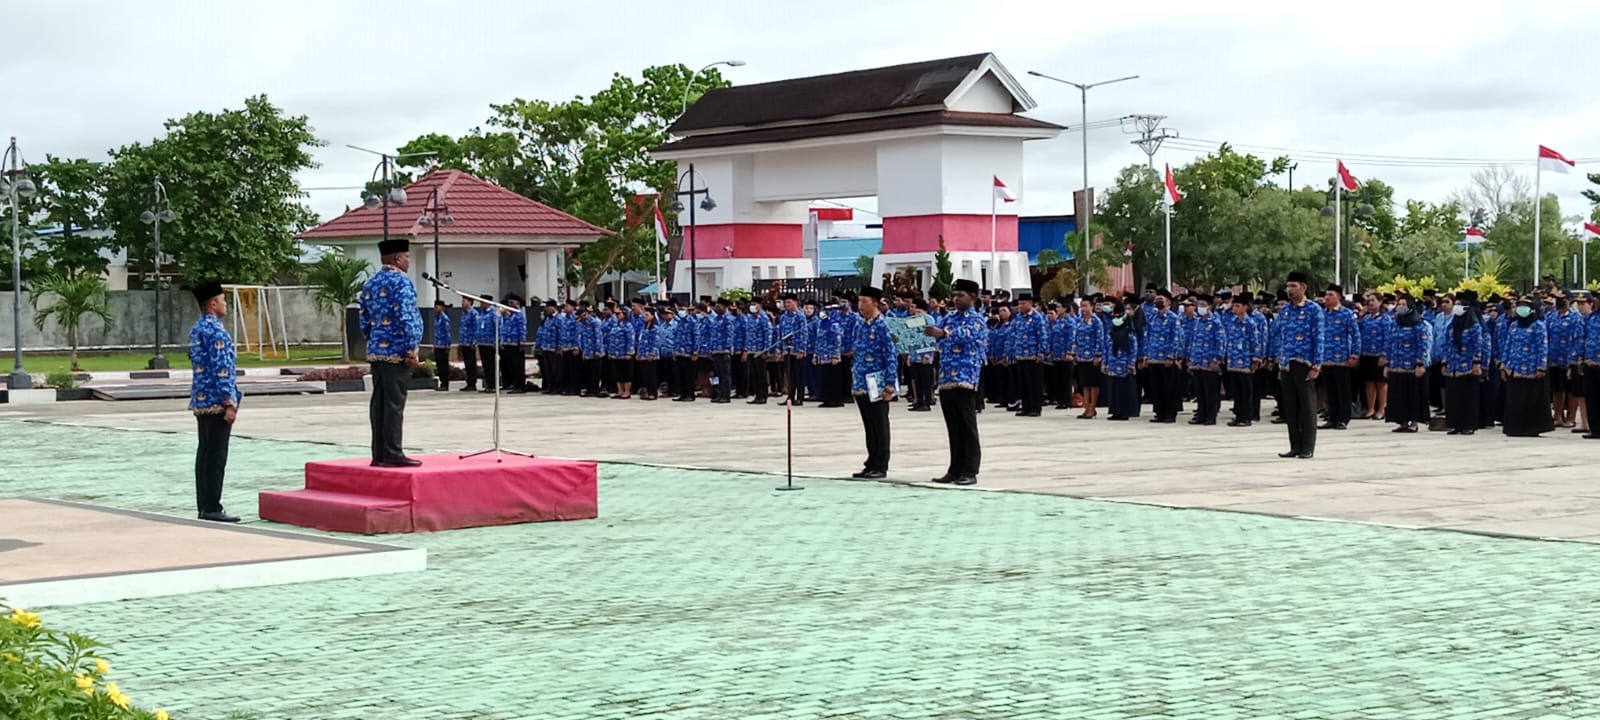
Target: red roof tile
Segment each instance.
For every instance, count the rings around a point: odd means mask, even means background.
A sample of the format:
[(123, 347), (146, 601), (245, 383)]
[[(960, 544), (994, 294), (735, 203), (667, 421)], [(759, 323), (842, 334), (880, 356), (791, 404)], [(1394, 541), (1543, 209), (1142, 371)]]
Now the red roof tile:
[[(435, 187), (439, 189), (440, 200), (455, 223), (440, 226), (439, 231), (442, 237), (456, 236), (463, 241), (471, 241), (470, 236), (529, 236), (569, 238), (577, 242), (591, 241), (612, 232), (458, 170), (436, 170), (405, 186), (407, 204), (389, 206), (390, 237), (419, 237), (432, 235), (433, 228), (420, 223)], [(343, 238), (380, 238), (383, 234), (383, 208), (358, 207), (334, 219), (298, 234), (296, 238), (308, 240)]]

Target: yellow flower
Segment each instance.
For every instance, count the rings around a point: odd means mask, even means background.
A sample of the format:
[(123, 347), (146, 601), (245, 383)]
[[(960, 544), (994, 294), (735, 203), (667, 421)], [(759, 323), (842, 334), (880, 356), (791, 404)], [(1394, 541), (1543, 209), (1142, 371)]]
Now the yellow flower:
[(95, 658), (95, 670), (97, 674), (107, 674), (111, 668), (110, 663), (103, 659)]
[(106, 693), (113, 704), (122, 709), (127, 709), (130, 704), (129, 697), (121, 693), (117, 683), (108, 683), (106, 687)]
[(169, 715), (167, 711), (163, 709), (157, 709), (154, 714), (155, 720), (170, 720)]
[(8, 620), (12, 623), (30, 628), (36, 628), (40, 626), (40, 616), (22, 609), (18, 608), (12, 610)]
[(19, 662), (21, 661), (19, 656), (13, 653), (8, 652), (4, 653), (2, 657), (9, 662)]
[(79, 690), (92, 690), (94, 683), (93, 679), (87, 675), (80, 673), (75, 676), (75, 684)]

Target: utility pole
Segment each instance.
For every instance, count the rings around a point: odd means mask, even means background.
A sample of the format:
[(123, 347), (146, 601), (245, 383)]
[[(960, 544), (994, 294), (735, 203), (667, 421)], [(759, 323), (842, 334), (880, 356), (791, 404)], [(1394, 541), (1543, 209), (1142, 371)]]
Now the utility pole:
[(1294, 171), (1298, 168), (1298, 163), (1290, 163), (1287, 168), (1288, 177), (1287, 182), (1287, 188), (1291, 193), (1294, 191), (1293, 176)]
[(1134, 115), (1130, 118), (1141, 138), (1130, 141), (1147, 154), (1148, 167), (1153, 171), (1153, 157), (1165, 139), (1180, 137), (1179, 133), (1174, 130), (1159, 127), (1167, 116), (1153, 115)]

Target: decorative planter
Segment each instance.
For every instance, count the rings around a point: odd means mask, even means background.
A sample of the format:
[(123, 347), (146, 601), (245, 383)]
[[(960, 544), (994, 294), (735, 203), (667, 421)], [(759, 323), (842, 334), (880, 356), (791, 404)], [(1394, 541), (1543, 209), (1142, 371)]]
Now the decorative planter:
[(56, 388), (56, 401), (68, 401), (89, 400), (94, 399), (94, 391), (89, 388)]
[(367, 389), (364, 379), (355, 379), (353, 380), (331, 380), (325, 381), (325, 389), (327, 393), (346, 392), (363, 392)]
[(411, 377), (408, 386), (408, 390), (431, 390), (437, 388), (437, 382), (435, 378), (429, 377)]

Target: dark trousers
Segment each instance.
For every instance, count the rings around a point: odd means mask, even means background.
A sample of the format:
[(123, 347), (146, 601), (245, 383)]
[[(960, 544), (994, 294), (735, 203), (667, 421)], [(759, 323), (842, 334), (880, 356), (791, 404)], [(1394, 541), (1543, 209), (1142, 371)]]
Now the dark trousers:
[(976, 390), (961, 388), (949, 388), (939, 391), (940, 406), (947, 430), (947, 437), (950, 450), (950, 463), (946, 474), (952, 478), (967, 476), (975, 477), (979, 471), (981, 459), (981, 449), (976, 416), (978, 406), (981, 401)]
[(670, 356), (663, 356), (657, 360), (658, 376), (665, 385), (666, 392), (669, 397), (676, 397), (678, 393), (677, 377), (675, 359)]
[(729, 400), (732, 393), (734, 381), (731, 366), (731, 356), (727, 353), (714, 353), (712, 357), (713, 377), (711, 381), (712, 397), (717, 400)]
[(514, 389), (521, 388), (525, 381), (526, 368), (521, 345), (504, 345), (499, 347), (500, 365), (500, 374), (503, 389)]
[(1205, 370), (1194, 370), (1192, 374), (1196, 400), (1196, 407), (1194, 418), (1204, 424), (1216, 424), (1221, 401), (1220, 388), (1221, 379), (1219, 371)]
[(198, 435), (195, 465), (195, 474), (197, 509), (199, 513), (219, 513), (223, 511), (221, 499), (232, 427), (226, 420), (224, 414), (196, 414)]
[(1479, 406), (1481, 377), (1463, 375), (1446, 377), (1444, 394), (1446, 423), (1449, 430), (1462, 431), (1475, 431), (1480, 425), (1480, 410)]
[(541, 389), (544, 394), (554, 394), (560, 391), (560, 373), (557, 354), (548, 350), (538, 352), (540, 368)]
[(1260, 399), (1254, 388), (1255, 371), (1227, 372), (1230, 382), (1230, 392), (1233, 402), (1233, 412), (1236, 421), (1255, 421), (1260, 419)]
[(1020, 381), (1019, 396), (1022, 411), (1028, 413), (1037, 413), (1041, 411), (1043, 399), (1043, 365), (1037, 360), (1027, 359), (1017, 362), (1017, 376)]
[(913, 362), (911, 366), (912, 386), (914, 390), (916, 401), (915, 407), (930, 408), (932, 403), (935, 374), (935, 365), (930, 362)]
[(746, 361), (739, 353), (735, 353), (730, 356), (730, 370), (733, 381), (733, 396), (738, 397), (743, 397), (749, 393), (749, 375), (746, 365)]
[(1328, 422), (1335, 425), (1346, 425), (1350, 421), (1353, 398), (1353, 377), (1355, 368), (1342, 365), (1324, 365), (1321, 371), (1319, 379), (1323, 387), (1328, 411)]
[(658, 391), (659, 384), (657, 371), (659, 366), (658, 359), (641, 359), (635, 364), (636, 384), (634, 390), (645, 397), (655, 397)]
[(676, 377), (678, 397), (687, 400), (695, 400), (696, 386), (695, 360), (687, 355), (674, 356), (674, 372)]
[(749, 374), (748, 388), (754, 404), (766, 404), (770, 386), (770, 382), (768, 377), (767, 364), (763, 358), (752, 356), (746, 363), (746, 368)]
[(1589, 435), (1600, 435), (1600, 423), (1595, 420), (1594, 414), (1600, 413), (1600, 366), (1592, 365), (1584, 365), (1580, 378), (1585, 405), (1589, 413)]
[(1174, 420), (1181, 407), (1185, 383), (1185, 378), (1181, 368), (1175, 364), (1148, 366), (1150, 379), (1155, 386), (1151, 388), (1150, 395), (1155, 417), (1168, 421)]
[(581, 392), (582, 376), (582, 360), (580, 355), (563, 351), (558, 355), (557, 364), (560, 369), (559, 373), (561, 380), (561, 391), (563, 395), (577, 395)]
[(582, 374), (583, 384), (583, 389), (592, 396), (600, 394), (601, 388), (602, 357), (586, 357), (581, 360), (583, 370)]
[(1436, 362), (1428, 368), (1426, 375), (1428, 382), (1427, 396), (1429, 405), (1433, 408), (1440, 408), (1444, 403), (1443, 391), (1444, 387), (1443, 363)]
[(1293, 362), (1285, 369), (1280, 370), (1279, 377), (1280, 406), (1289, 438), (1291, 452), (1298, 454), (1314, 454), (1316, 439), (1316, 396), (1314, 382), (1308, 376), (1311, 367), (1303, 363)]
[(437, 387), (442, 390), (448, 389), (451, 370), (449, 347), (434, 347), (433, 352), (433, 359), (436, 371)]
[(371, 362), (371, 372), (373, 391), (369, 408), (369, 418), (371, 429), (372, 460), (377, 461), (390, 461), (403, 458), (402, 441), (403, 422), (410, 375), (410, 370), (405, 364), (397, 363)]
[(847, 396), (848, 386), (844, 378), (843, 365), (842, 361), (835, 363), (818, 363), (819, 383), (819, 390), (818, 399), (825, 405), (843, 405)]
[(476, 388), (479, 375), (476, 346), (463, 344), (459, 346), (459, 354), (463, 362), (465, 375), (465, 389), (471, 390)]
[(865, 396), (856, 396), (856, 403), (864, 425), (868, 455), (863, 468), (868, 471), (887, 472), (890, 456), (889, 403), (881, 400), (875, 402)]
[(785, 357), (785, 389), (788, 397), (793, 405), (802, 405), (805, 395), (805, 369), (806, 363), (802, 357), (790, 355)]
[(478, 345), (477, 349), (479, 356), (479, 361), (482, 368), (482, 374), (483, 382), (482, 389), (486, 391), (493, 391), (498, 381), (498, 372), (497, 347), (493, 345)]

